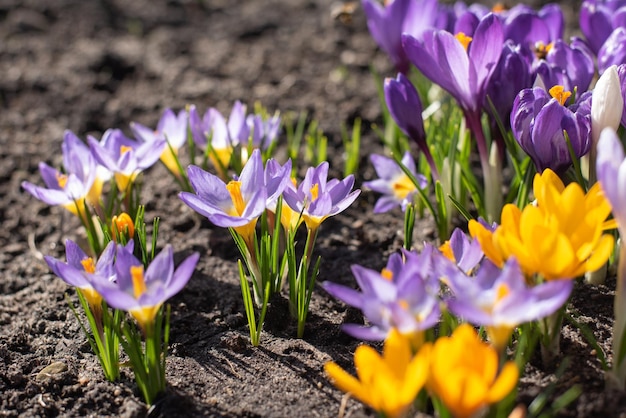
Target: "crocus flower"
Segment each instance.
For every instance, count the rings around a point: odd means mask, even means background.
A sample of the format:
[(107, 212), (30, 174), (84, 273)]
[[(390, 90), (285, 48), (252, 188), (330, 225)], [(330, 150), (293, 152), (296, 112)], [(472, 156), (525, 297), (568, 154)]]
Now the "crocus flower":
[(621, 27), (626, 27), (626, 1), (622, 0), (586, 0), (582, 2), (579, 19), (580, 28), (593, 52), (597, 55), (602, 46), (616, 28)]
[(435, 325), (440, 317), (439, 301), (437, 294), (439, 287), (437, 279), (433, 273), (431, 259), (432, 247), (427, 246), (421, 254), (404, 251), (402, 255), (397, 253), (391, 255), (386, 267), (380, 272), (357, 265), (352, 265), (352, 271), (361, 290), (360, 292), (348, 287), (329, 282), (322, 283), (322, 287), (333, 296), (349, 305), (360, 309), (371, 324), (366, 327), (354, 324), (345, 324), (342, 328), (345, 332), (357, 338), (367, 340), (381, 340), (387, 337), (392, 328), (397, 328), (399, 332), (408, 336), (418, 345), (423, 331)]
[[(374, 209), (374, 213), (382, 213), (387, 212), (397, 206), (401, 206), (403, 211), (405, 210), (407, 205), (413, 202), (417, 189), (415, 185), (396, 162), (391, 158), (380, 155), (372, 154), (370, 159), (379, 178), (375, 180), (364, 182), (363, 185), (372, 190), (383, 194), (376, 203)], [(427, 180), (423, 175), (416, 173), (415, 163), (409, 151), (406, 151), (401, 161), (418, 180), (420, 189), (424, 189), (427, 185)]]
[(357, 379), (349, 374), (334, 362), (325, 363), (324, 369), (334, 385), (343, 391), (348, 393), (386, 417), (399, 417), (405, 414), (427, 381), (428, 374), (428, 351), (421, 351), (413, 356), (410, 342), (398, 331), (392, 330), (385, 342), (382, 356), (374, 349), (366, 345), (358, 346), (353, 357), (357, 373)]
[(577, 38), (573, 38), (569, 46), (565, 41), (559, 39), (545, 47), (545, 56), (540, 59), (535, 63), (534, 68), (538, 77), (541, 77), (543, 84), (548, 90), (557, 85), (563, 86), (565, 90), (570, 91), (576, 90), (580, 93), (587, 91), (595, 74), (595, 69), (593, 57), (591, 52), (583, 41)]
[(131, 128), (136, 138), (144, 142), (151, 143), (165, 139), (169, 146), (165, 146), (160, 158), (169, 171), (175, 174), (179, 174), (179, 166), (177, 162), (179, 149), (185, 145), (187, 140), (188, 114), (186, 110), (181, 110), (177, 115), (171, 109), (167, 108), (163, 113), (157, 125), (156, 131), (136, 122), (131, 122)]
[(451, 235), (450, 239), (446, 241), (439, 247), (439, 251), (449, 260), (456, 264), (461, 271), (468, 273), (474, 270), (483, 259), (484, 255), (479, 242), (475, 239), (470, 239), (460, 228), (456, 228)]
[(515, 138), (525, 152), (530, 156), (539, 172), (543, 171), (548, 168), (559, 172), (568, 168), (572, 163), (567, 143), (563, 131), (567, 133), (576, 157), (580, 157), (589, 152), (591, 146), (590, 129), (590, 117), (586, 110), (589, 108), (579, 105), (587, 96), (583, 95), (579, 97), (579, 101), (572, 106), (565, 105), (571, 93), (558, 86), (551, 88), (549, 93), (539, 87), (522, 90), (515, 99), (510, 119), (511, 127)]
[(105, 132), (100, 142), (95, 138), (89, 135), (88, 140), (89, 146), (95, 159), (113, 173), (119, 190), (124, 191), (134, 182), (139, 174), (144, 170), (152, 166), (159, 158), (167, 142), (165, 138), (156, 139), (155, 141), (141, 143), (133, 140), (127, 137), (118, 129), (110, 129)]
[[(83, 294), (93, 311), (98, 312), (101, 308), (102, 296), (93, 288), (93, 283), (97, 281), (102, 281), (111, 282), (115, 280), (114, 260), (116, 252), (116, 244), (112, 241), (108, 244), (96, 262), (93, 258), (89, 256), (73, 241), (67, 240), (65, 245), (66, 249), (66, 257), (67, 261), (63, 262), (50, 256), (45, 256), (44, 259), (52, 271), (59, 277), (71, 286), (75, 287)], [(130, 244), (131, 248), (133, 244), (131, 240)]]
[(376, 0), (362, 0), (363, 7), (370, 33), (376, 42), (390, 57), (398, 72), (405, 73), (409, 70), (409, 63), (402, 47), (401, 34), (408, 33), (416, 37), (420, 37), (421, 33), (429, 28), (434, 28), (438, 20), (438, 2), (434, 0), (396, 0), (382, 4)]
[(310, 231), (316, 231), (324, 220), (345, 210), (354, 202), (360, 193), (359, 189), (352, 191), (355, 176), (351, 175), (342, 180), (335, 179), (327, 180), (329, 162), (323, 162), (316, 167), (308, 169), (303, 180), (295, 191), (289, 188), (285, 189), (283, 196), (287, 204), (295, 211), (302, 214), (303, 219)]
[(517, 383), (519, 372), (515, 363), (511, 361), (507, 362), (500, 369), (498, 352), (491, 346), (480, 340), (475, 330), (469, 324), (461, 324), (450, 337), (439, 337), (432, 346), (429, 344), (423, 347), (430, 359), (429, 375), (427, 385), (429, 391), (439, 398), (455, 418), (469, 418), (474, 416), (483, 409), (502, 400), (513, 390)]
[[(275, 142), (279, 132), (281, 120), (279, 115), (275, 115), (265, 120), (260, 114), (251, 114), (246, 117), (246, 123), (250, 131), (250, 137), (249, 142), (252, 147), (261, 149), (262, 151), (266, 150)], [(247, 146), (248, 141), (244, 142)]]
[[(622, 240), (620, 251), (616, 292), (614, 302), (615, 321), (613, 327), (613, 353), (623, 353), (625, 340), (623, 336), (626, 332), (626, 247), (623, 242), (626, 235), (626, 161), (622, 145), (614, 130), (607, 128), (602, 131), (598, 145), (597, 171), (598, 181), (601, 185), (605, 195), (612, 207), (613, 215), (617, 222)], [(626, 363), (623, 358), (614, 357), (613, 366), (613, 378), (617, 380), (618, 387), (622, 388), (626, 387)]]
[(620, 81), (620, 88), (623, 100), (625, 104), (622, 114), (621, 119), (621, 125), (626, 127), (626, 64), (622, 64), (617, 67), (617, 69)]
[(474, 277), (468, 277), (466, 273), (451, 263), (446, 263), (438, 269), (439, 273), (452, 291), (454, 296), (446, 301), (448, 309), (456, 316), (476, 325), (485, 326), (490, 340), (501, 353), (507, 345), (514, 328), (524, 323), (544, 318), (556, 312), (567, 300), (573, 288), (573, 281), (561, 280), (546, 282), (533, 287), (528, 287), (523, 274), (516, 260), (512, 256), (501, 270), (490, 262), (483, 263)]
[[(601, 48), (598, 52), (598, 70), (601, 75), (607, 68), (613, 65), (626, 64), (626, 26), (616, 28), (607, 39)], [(624, 23), (626, 25), (626, 15)]]
[(46, 187), (37, 186), (29, 182), (22, 182), (23, 188), (38, 199), (50, 205), (59, 205), (85, 220), (84, 207), (85, 201), (92, 205), (97, 205), (103, 184), (97, 181), (97, 164), (89, 151), (75, 135), (68, 131), (65, 135), (63, 149), (63, 161), (65, 172), (60, 171), (43, 162), (39, 163), (39, 169)]
[(416, 89), (407, 77), (399, 73), (396, 79), (386, 78), (384, 84), (384, 93), (386, 104), (393, 119), (403, 132), (416, 143), (424, 155), (430, 167), (434, 179), (437, 180), (439, 177), (438, 169), (434, 161), (427, 143), (422, 116), (422, 104)]
[(614, 238), (602, 232), (610, 225), (605, 222), (611, 211), (610, 205), (603, 195), (598, 182), (585, 193), (577, 183), (571, 183), (566, 187), (556, 174), (547, 168), (542, 174), (535, 174), (533, 189), (537, 205), (529, 204), (522, 210), (513, 204), (505, 205), (502, 211), (501, 224), (492, 232), (477, 222), (469, 221), (469, 229), (472, 236), (477, 238), (487, 258), (501, 268), (510, 257), (515, 257), (529, 280), (537, 273), (547, 280), (575, 278), (587, 272), (599, 269), (608, 259), (613, 250)]
[(464, 112), (479, 112), (482, 106), (487, 85), (501, 54), (504, 37), (502, 25), (498, 17), (493, 14), (488, 14), (480, 22), (471, 38), (460, 33), (455, 36), (446, 31), (428, 30), (423, 34), (423, 41), (408, 34), (403, 34), (403, 46), (410, 61), (428, 78), (450, 93), (459, 103)]
[(175, 270), (172, 246), (168, 245), (155, 257), (145, 271), (142, 263), (132, 254), (132, 250), (118, 245), (115, 264), (116, 282), (94, 281), (93, 286), (102, 296), (109, 306), (129, 312), (133, 316), (144, 331), (150, 330), (153, 325), (154, 319), (164, 302), (179, 292), (186, 285), (192, 274), (200, 254), (195, 253), (185, 259)]
[(188, 177), (195, 193), (183, 192), (179, 194), (180, 199), (195, 211), (206, 217), (214, 224), (221, 227), (231, 227), (240, 234), (252, 250), (255, 225), (258, 219), (266, 208), (267, 191), (265, 187), (263, 162), (259, 150), (255, 150), (243, 169), (240, 176), (237, 180), (231, 180), (227, 185), (218, 177), (195, 166), (189, 166), (188, 171)]

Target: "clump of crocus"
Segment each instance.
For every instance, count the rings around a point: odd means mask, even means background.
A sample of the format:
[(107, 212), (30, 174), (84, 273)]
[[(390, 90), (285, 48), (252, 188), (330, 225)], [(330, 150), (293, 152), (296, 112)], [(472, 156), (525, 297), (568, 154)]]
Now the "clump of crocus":
[(556, 174), (547, 168), (543, 173), (535, 175), (533, 186), (536, 204), (530, 204), (521, 209), (511, 203), (503, 208), (501, 224), (493, 232), (474, 220), (469, 222), (469, 229), (472, 236), (477, 238), (487, 258), (501, 268), (510, 257), (515, 257), (529, 280), (535, 282), (533, 278), (537, 274), (546, 280), (563, 279), (572, 279), (599, 268), (607, 261), (613, 249), (614, 240), (611, 235), (602, 233), (607, 226), (605, 222), (610, 213), (611, 209), (601, 190), (599, 185), (594, 185), (586, 194), (578, 183), (571, 183), (566, 187)]
[(534, 68), (537, 78), (541, 79), (542, 85), (549, 89), (560, 84), (567, 91), (582, 93), (588, 90), (595, 73), (593, 57), (591, 52), (582, 40), (574, 38), (569, 46), (565, 41), (559, 39), (552, 43), (546, 45), (544, 50), (539, 49), (536, 53), (540, 58), (534, 63)]
[(98, 179), (98, 165), (86, 146), (69, 131), (65, 131), (63, 147), (63, 171), (58, 170), (43, 162), (39, 163), (39, 169), (46, 188), (37, 186), (29, 182), (23, 182), (22, 187), (35, 197), (50, 205), (59, 205), (80, 217), (83, 223), (87, 223), (87, 215), (85, 211), (85, 204), (98, 205), (102, 187), (102, 181)]
[(160, 159), (166, 167), (177, 179), (182, 180), (185, 174), (179, 161), (179, 150), (185, 146), (187, 142), (188, 130), (188, 111), (182, 110), (177, 114), (172, 110), (168, 108), (164, 110), (155, 130), (136, 122), (131, 122), (131, 128), (136, 138), (146, 143), (151, 143), (160, 142), (165, 138), (166, 144), (160, 156)]
[(354, 361), (357, 373), (357, 378), (353, 377), (334, 362), (329, 362), (323, 367), (334, 385), (371, 407), (384, 417), (401, 417), (406, 415), (416, 397), (427, 381), (428, 375), (428, 354), (426, 350), (413, 354), (411, 341), (396, 330), (391, 330), (385, 342), (382, 356), (373, 348), (363, 344), (357, 348), (354, 355)]
[(428, 343), (419, 351), (418, 356), (424, 351), (429, 358), (429, 366), (427, 386), (430, 393), (440, 399), (447, 409), (456, 418), (468, 418), (476, 416), (482, 411), (505, 398), (516, 386), (519, 374), (518, 369), (514, 362), (507, 362), (499, 368), (499, 355), (496, 349), (480, 340), (475, 330), (469, 324), (463, 324), (458, 327), (450, 337), (440, 337), (433, 343)]
[(568, 140), (575, 156), (579, 158), (588, 153), (591, 147), (591, 124), (588, 106), (581, 106), (581, 101), (590, 99), (588, 94), (580, 96), (575, 104), (568, 106), (568, 100), (572, 92), (564, 90), (562, 86), (556, 86), (551, 88), (549, 93), (542, 88), (538, 87), (522, 90), (515, 99), (510, 119), (511, 128), (515, 138), (525, 152), (530, 156), (538, 171), (542, 172), (549, 168), (557, 172), (562, 172), (572, 165), (572, 159), (569, 149)]
[(343, 330), (354, 337), (367, 340), (383, 340), (393, 328), (412, 339), (417, 347), (423, 340), (423, 332), (437, 324), (441, 314), (438, 295), (439, 283), (432, 266), (433, 247), (427, 246), (421, 254), (407, 251), (390, 256), (387, 266), (380, 272), (356, 265), (352, 265), (352, 271), (361, 290), (360, 292), (348, 287), (325, 281), (322, 286), (330, 294), (349, 305), (360, 309), (371, 325), (367, 326), (348, 324), (342, 326)]
[(427, 185), (427, 179), (422, 175), (417, 173), (415, 163), (409, 152), (405, 152), (401, 162), (414, 176), (419, 182), (418, 186), (415, 185), (409, 177), (404, 172), (397, 162), (391, 158), (375, 154), (371, 155), (370, 159), (379, 178), (371, 181), (364, 182), (364, 186), (372, 190), (382, 194), (374, 206), (374, 213), (380, 213), (387, 212), (397, 206), (401, 206), (403, 212), (408, 205), (414, 203), (418, 187), (424, 189)]

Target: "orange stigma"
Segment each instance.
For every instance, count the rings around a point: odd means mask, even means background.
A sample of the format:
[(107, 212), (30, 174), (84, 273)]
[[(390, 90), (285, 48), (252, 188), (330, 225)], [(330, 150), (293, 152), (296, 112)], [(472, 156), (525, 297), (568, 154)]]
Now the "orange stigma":
[(95, 264), (93, 258), (89, 257), (84, 259), (80, 262), (86, 272), (91, 274), (95, 273)]
[(312, 186), (310, 192), (311, 190), (312, 201), (313, 201), (317, 200), (319, 193), (319, 184), (317, 183)]
[(56, 179), (58, 184), (60, 188), (65, 188), (66, 185), (68, 180), (68, 176), (64, 174), (58, 173), (57, 172)]
[(144, 266), (131, 266), (130, 270), (133, 287), (134, 297), (137, 299), (146, 292), (146, 286), (144, 276)]
[(132, 150), (132, 147), (123, 145), (121, 145), (120, 148), (120, 155), (122, 155)]
[(460, 32), (455, 35), (455, 37), (462, 45), (467, 52), (468, 47), (471, 41), (472, 41), (472, 37), (467, 36), (464, 32)]
[(540, 41), (535, 44), (534, 51), (535, 54), (538, 59), (545, 59), (548, 53), (550, 52), (553, 47), (553, 43), (545, 44)]
[(571, 95), (572, 93), (568, 91), (565, 91), (563, 86), (559, 85), (556, 85), (549, 90), (550, 95), (560, 103), (561, 105), (565, 105), (565, 104)]
[(381, 272), (381, 276), (387, 280), (392, 281), (393, 279), (393, 272), (390, 270), (386, 268), (383, 268)]
[(232, 202), (234, 206), (235, 213), (234, 215), (238, 216), (242, 215), (245, 209), (246, 205), (243, 198), (241, 194), (241, 182), (233, 180), (229, 182), (226, 186), (227, 189), (230, 194)]

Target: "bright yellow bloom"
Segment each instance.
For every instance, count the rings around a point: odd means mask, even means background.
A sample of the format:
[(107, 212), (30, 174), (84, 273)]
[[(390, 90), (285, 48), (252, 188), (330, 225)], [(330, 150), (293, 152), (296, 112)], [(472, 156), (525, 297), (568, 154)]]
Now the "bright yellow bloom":
[(133, 221), (127, 213), (123, 212), (118, 217), (117, 215), (113, 216), (111, 223), (111, 227), (112, 239), (116, 242), (120, 242), (120, 237), (125, 236), (127, 240), (133, 238), (135, 230)]
[(502, 209), (501, 224), (493, 233), (477, 222), (471, 220), (469, 226), (470, 234), (477, 238), (486, 256), (500, 268), (510, 256), (515, 256), (527, 277), (539, 274), (548, 280), (574, 278), (587, 272), (599, 269), (607, 260), (613, 250), (614, 238), (602, 232), (612, 226), (613, 222), (605, 222), (612, 210), (597, 182), (586, 194), (577, 183), (570, 184), (566, 187), (554, 172), (548, 169), (542, 174), (537, 174), (534, 179), (533, 188), (537, 204), (530, 204), (522, 210), (513, 205), (507, 205)]
[(499, 361), (497, 351), (490, 345), (480, 340), (475, 331), (469, 324), (463, 324), (457, 328), (451, 336), (438, 338), (435, 343), (424, 346), (420, 352), (429, 350), (430, 366), (428, 382), (429, 391), (440, 399), (451, 413), (457, 418), (464, 418), (473, 416), (489, 405), (500, 401), (512, 391), (517, 383), (519, 372), (514, 362), (507, 362), (499, 372), (498, 367)]
[(324, 367), (334, 384), (341, 390), (348, 393), (388, 417), (395, 417), (402, 416), (407, 411), (419, 392), (426, 383), (428, 366), (428, 350), (421, 350), (417, 355), (413, 356), (410, 341), (396, 330), (392, 329), (385, 343), (382, 356), (370, 346), (362, 345), (357, 348), (354, 358), (358, 379), (349, 374), (333, 362), (328, 362)]

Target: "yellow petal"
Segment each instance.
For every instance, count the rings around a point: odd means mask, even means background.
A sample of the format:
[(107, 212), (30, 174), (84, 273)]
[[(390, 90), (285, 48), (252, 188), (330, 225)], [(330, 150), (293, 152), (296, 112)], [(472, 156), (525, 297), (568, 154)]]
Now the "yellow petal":
[(499, 373), (498, 377), (489, 390), (487, 394), (486, 401), (489, 403), (495, 403), (500, 401), (508, 395), (515, 387), (517, 383), (519, 375), (519, 371), (514, 362), (507, 362)]
[(335, 363), (333, 362), (329, 362), (324, 365), (324, 369), (334, 385), (340, 390), (350, 394), (361, 401), (371, 406), (369, 402), (369, 396), (367, 391), (363, 387), (361, 383), (353, 376), (348, 373)]

